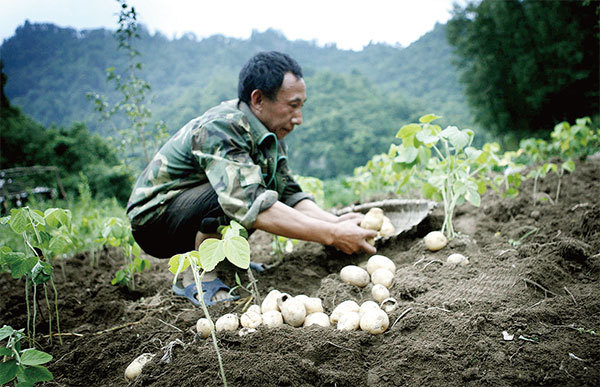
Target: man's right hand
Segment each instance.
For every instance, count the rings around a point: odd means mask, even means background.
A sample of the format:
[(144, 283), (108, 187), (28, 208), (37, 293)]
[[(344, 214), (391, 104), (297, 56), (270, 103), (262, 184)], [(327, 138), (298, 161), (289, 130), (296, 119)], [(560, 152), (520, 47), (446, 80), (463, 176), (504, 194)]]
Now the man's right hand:
[(334, 234), (335, 239), (332, 244), (333, 246), (347, 254), (352, 254), (362, 250), (369, 254), (373, 254), (376, 252), (376, 248), (367, 242), (366, 239), (377, 237), (377, 231), (364, 229), (359, 226), (361, 219), (357, 217), (344, 220), (334, 225), (335, 229)]

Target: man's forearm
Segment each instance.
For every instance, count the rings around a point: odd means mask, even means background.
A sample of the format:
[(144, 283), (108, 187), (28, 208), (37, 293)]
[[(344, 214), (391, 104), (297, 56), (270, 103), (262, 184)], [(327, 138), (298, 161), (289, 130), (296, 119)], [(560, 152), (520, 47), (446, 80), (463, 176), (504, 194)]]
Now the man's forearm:
[(309, 200), (303, 200), (297, 204), (294, 208), (288, 206), (281, 202), (277, 202), (272, 206), (259, 214), (253, 228), (290, 238), (299, 239), (316, 242), (329, 245), (333, 244), (334, 234), (334, 230), (330, 222), (309, 215), (304, 211), (310, 212), (306, 206), (300, 206), (305, 210), (303, 211), (297, 208), (301, 202), (313, 202)]
[(294, 207), (294, 209), (299, 211), (308, 216), (312, 218), (319, 219), (331, 223), (336, 223), (340, 220), (338, 217), (320, 208), (316, 203), (311, 200), (305, 199), (297, 203)]

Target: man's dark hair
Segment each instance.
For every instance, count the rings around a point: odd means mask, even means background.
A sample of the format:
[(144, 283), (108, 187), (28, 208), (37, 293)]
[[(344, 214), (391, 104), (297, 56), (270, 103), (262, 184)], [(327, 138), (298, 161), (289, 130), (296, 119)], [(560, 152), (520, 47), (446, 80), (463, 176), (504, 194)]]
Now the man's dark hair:
[(294, 74), (297, 78), (303, 78), (302, 70), (298, 63), (292, 58), (286, 54), (274, 50), (269, 52), (261, 52), (252, 57), (242, 68), (239, 75), (238, 90), (238, 96), (239, 100), (249, 104), (251, 97), (251, 93), (256, 89), (261, 90), (264, 96), (271, 100), (275, 100), (277, 94), (282, 84), (285, 73), (290, 72)]

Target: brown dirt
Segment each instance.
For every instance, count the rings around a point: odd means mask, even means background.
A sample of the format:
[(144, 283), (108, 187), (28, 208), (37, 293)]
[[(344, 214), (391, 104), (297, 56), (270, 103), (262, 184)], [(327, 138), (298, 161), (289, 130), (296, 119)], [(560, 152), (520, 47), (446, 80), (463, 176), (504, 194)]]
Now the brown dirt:
[[(525, 182), (517, 199), (505, 199), (493, 192), (486, 194), (479, 209), (466, 204), (458, 209), (454, 225), (463, 234), (439, 252), (428, 252), (421, 239), (427, 232), (440, 228), (442, 220), (440, 207), (416, 228), (380, 246), (378, 252), (391, 258), (398, 266), (391, 292), (399, 301), (397, 309), (390, 314), (391, 328), (383, 334), (374, 336), (364, 332), (342, 332), (332, 328), (262, 328), (243, 338), (231, 332), (217, 335), (229, 386), (376, 386), (419, 385), (540, 385), (595, 386), (600, 384), (600, 295), (598, 281), (600, 266), (600, 161), (579, 163), (575, 172), (564, 177), (559, 203), (532, 203), (530, 182)], [(123, 386), (123, 370), (137, 356), (146, 352), (157, 354), (132, 386), (222, 386), (212, 341), (196, 338), (192, 328), (203, 312), (170, 292), (171, 277), (165, 261), (152, 260), (152, 269), (142, 275), (136, 293), (109, 285), (121, 259), (117, 251), (102, 250), (99, 267), (90, 267), (88, 255), (79, 255), (64, 261), (64, 274), (56, 273), (64, 345), (41, 337), (47, 330), (47, 311), (41, 304), (37, 327), (39, 347), (55, 356), (49, 367), (56, 379), (46, 385), (75, 386)], [(321, 297), (328, 312), (338, 303), (349, 298), (361, 302), (370, 298), (370, 287), (358, 289), (341, 282), (338, 273), (345, 264), (366, 262), (368, 255), (349, 256), (319, 245), (301, 242), (277, 266), (258, 276), (261, 295), (274, 288), (290, 293)], [(18, 328), (26, 326), (24, 285), (4, 274), (0, 276), (0, 323)], [(269, 236), (256, 232), (251, 239), (254, 261), (271, 261)], [(243, 303), (209, 307), (213, 319), (227, 312), (241, 313)], [(454, 251), (468, 256), (469, 266), (451, 267), (442, 263)], [(557, 180), (552, 175), (541, 182), (541, 191), (553, 196)], [(169, 363), (160, 360), (169, 344), (172, 349)], [(221, 272), (220, 276), (231, 283), (234, 274)], [(538, 230), (520, 242), (511, 244), (533, 229)], [(512, 341), (503, 340), (503, 330), (514, 336)]]

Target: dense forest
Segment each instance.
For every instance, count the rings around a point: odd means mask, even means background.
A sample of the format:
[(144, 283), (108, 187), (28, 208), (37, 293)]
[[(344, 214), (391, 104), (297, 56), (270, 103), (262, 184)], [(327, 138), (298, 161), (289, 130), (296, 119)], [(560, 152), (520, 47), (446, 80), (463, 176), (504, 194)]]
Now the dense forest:
[[(472, 124), (457, 74), (451, 63), (451, 49), (445, 38), (445, 26), (438, 24), (433, 30), (407, 48), (373, 44), (360, 51), (341, 50), (332, 45), (322, 47), (307, 41), (290, 41), (277, 31), (254, 32), (248, 40), (230, 38), (219, 35), (200, 40), (191, 35), (171, 40), (158, 33), (151, 36), (143, 27), (139, 31), (140, 39), (135, 43), (143, 66), (140, 76), (151, 85), (153, 119), (163, 121), (171, 134), (188, 121), (221, 101), (236, 97), (237, 75), (244, 62), (254, 53), (264, 50), (278, 50), (290, 53), (303, 67), (308, 87), (308, 101), (304, 114), (304, 123), (288, 140), (291, 164), (296, 173), (324, 178), (351, 174), (355, 167), (364, 163), (375, 153), (386, 151), (399, 127), (424, 113), (433, 112), (444, 116), (448, 122), (463, 125)], [(106, 69), (110, 67), (122, 72), (127, 66), (127, 53), (118, 50), (112, 31), (102, 30), (78, 31), (49, 24), (34, 24), (27, 22), (17, 29), (14, 36), (4, 41), (0, 51), (8, 79), (6, 93), (12, 104), (44, 125), (70, 126), (74, 122), (83, 122), (93, 131), (106, 136), (109, 128), (100, 122), (85, 94), (94, 91), (106, 95), (109, 100), (117, 96), (106, 81)]]

